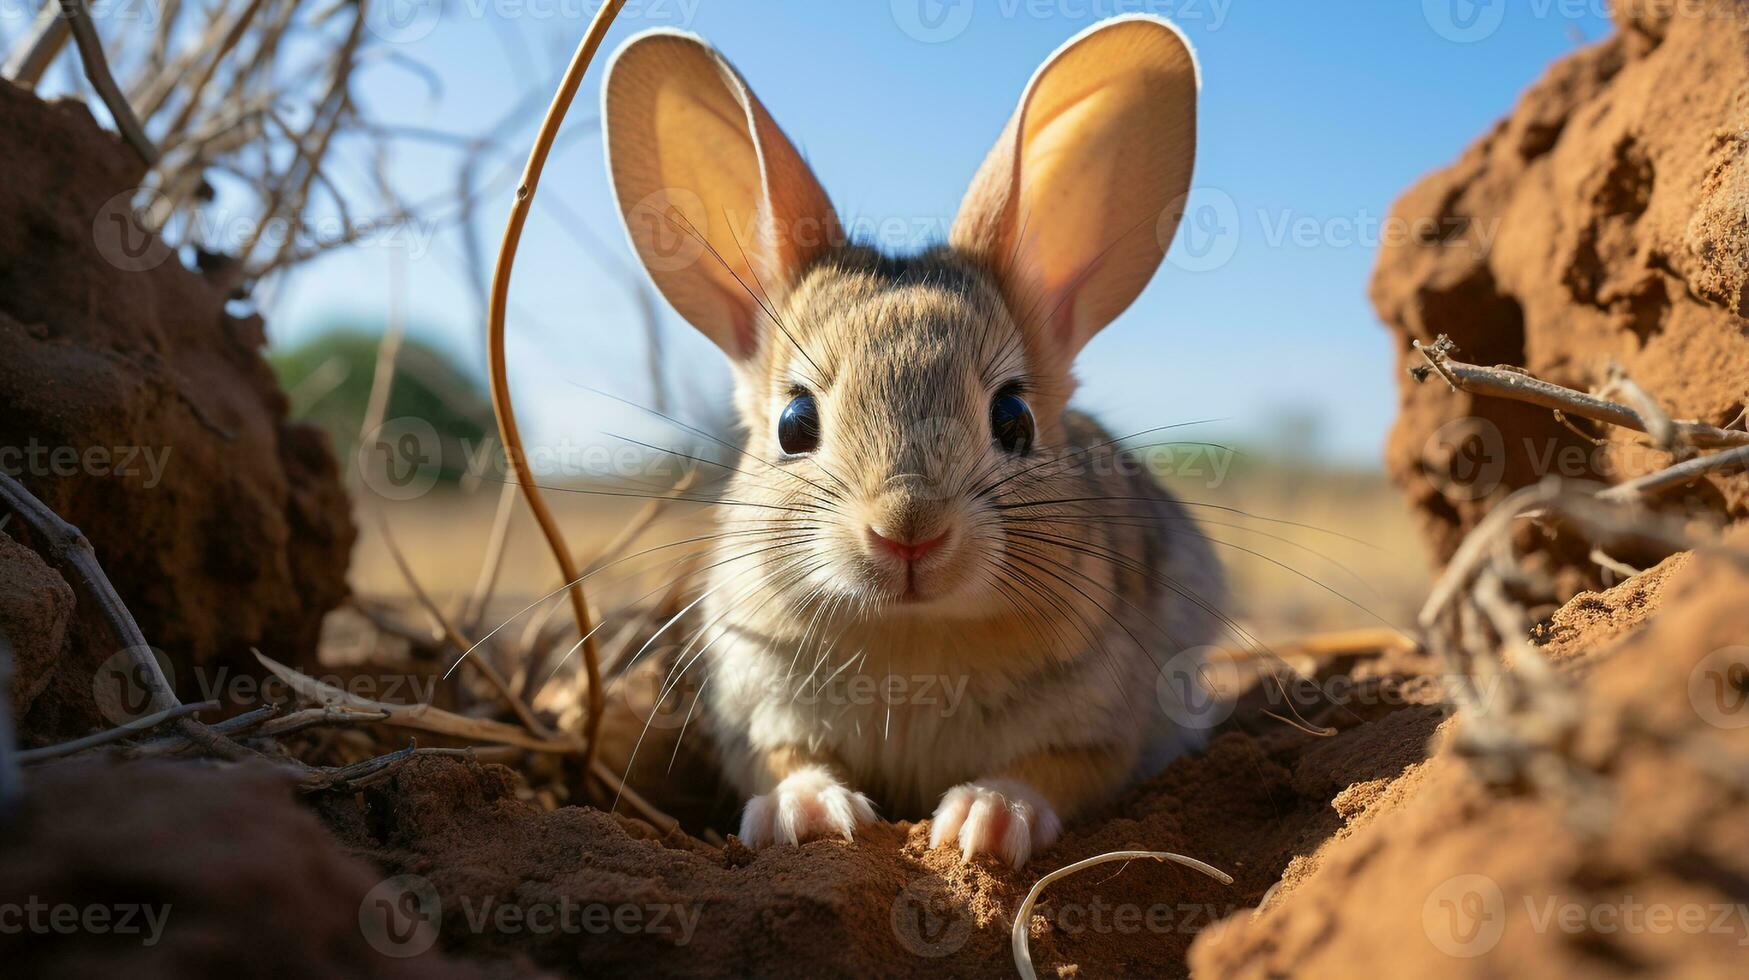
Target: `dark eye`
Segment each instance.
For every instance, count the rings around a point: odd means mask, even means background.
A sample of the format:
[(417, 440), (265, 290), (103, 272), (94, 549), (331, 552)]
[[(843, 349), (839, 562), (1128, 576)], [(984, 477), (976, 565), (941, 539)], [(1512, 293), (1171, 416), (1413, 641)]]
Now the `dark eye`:
[(1035, 432), (1034, 417), (1026, 401), (1012, 388), (1006, 388), (996, 394), (992, 402), (990, 413), (992, 432), (996, 441), (1004, 451), (1017, 456), (1025, 455), (1033, 443)]
[(818, 406), (814, 395), (804, 392), (795, 396), (782, 412), (778, 421), (777, 432), (779, 445), (785, 454), (793, 456), (807, 454), (818, 448), (821, 432)]

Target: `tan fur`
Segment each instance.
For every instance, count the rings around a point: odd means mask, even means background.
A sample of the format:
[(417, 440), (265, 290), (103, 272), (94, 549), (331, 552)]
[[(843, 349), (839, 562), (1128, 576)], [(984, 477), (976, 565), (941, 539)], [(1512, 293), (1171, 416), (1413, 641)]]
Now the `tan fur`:
[[(1056, 818), (1085, 812), (1195, 739), (1174, 726), (1156, 683), (1166, 657), (1211, 640), (1224, 598), (1218, 564), (1192, 520), (1097, 424), (1070, 409), (1073, 353), (1135, 297), (1157, 265), (1166, 245), (1122, 227), (1101, 239), (1092, 231), (1127, 206), (1166, 214), (1188, 183), (1194, 133), (1194, 63), (1180, 36), (1156, 19), (1127, 18), (1077, 38), (1039, 72), (961, 210), (950, 245), (898, 259), (841, 241), (778, 248), (786, 222), (838, 223), (792, 146), (722, 58), (684, 35), (660, 34), (627, 42), (604, 89), (611, 170), (628, 220), (660, 181), (725, 159), (742, 177), (711, 182), (719, 208), (757, 211), (763, 233), (743, 259), (667, 269), (635, 226), (631, 238), (678, 309), (732, 355), (746, 454), (725, 491), (720, 540), (698, 607), (701, 627), (677, 665), (701, 678), (708, 718), (730, 779), (754, 795), (760, 842), (850, 832), (863, 797), (820, 803), (821, 785), (839, 783), (869, 796), (890, 817), (926, 815), (948, 789), (967, 783), (953, 818), (965, 854), (996, 850), (1018, 862), (1055, 835)], [(991, 398), (1017, 383), (1037, 422), (1033, 448), (1024, 457), (1004, 453), (990, 433)], [(776, 441), (778, 415), (803, 390), (817, 398), (824, 436), (817, 451), (789, 459)], [(673, 103), (713, 105), (744, 122), (742, 147), (713, 123), (708, 140), (645, 116)], [(947, 535), (939, 549), (909, 564), (880, 548), (872, 533), (910, 542)], [(1140, 169), (1101, 193), (1069, 185), (1083, 154), (1089, 179), (1114, 181), (1113, 152)], [(943, 689), (932, 701), (920, 693), (932, 677)], [(681, 94), (664, 99), (650, 93), (677, 84)]]

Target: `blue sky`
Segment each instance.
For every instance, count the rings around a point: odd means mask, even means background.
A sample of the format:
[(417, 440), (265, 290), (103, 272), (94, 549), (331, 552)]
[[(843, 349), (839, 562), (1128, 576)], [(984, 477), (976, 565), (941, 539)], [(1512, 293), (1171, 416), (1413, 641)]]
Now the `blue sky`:
[[(964, 189), (1035, 66), (1066, 38), (1109, 14), (1144, 11), (1172, 16), (1197, 47), (1204, 75), (1194, 207), (1172, 255), (1141, 299), (1084, 351), (1080, 402), (1122, 432), (1195, 418), (1219, 417), (1222, 436), (1264, 438), (1291, 416), (1313, 414), (1320, 422), (1315, 450), (1351, 463), (1375, 460), (1395, 404), (1391, 345), (1365, 297), (1383, 220), (1394, 197), (1423, 174), (1449, 161), (1504, 113), (1551, 60), (1610, 30), (1601, 0), (1387, 0), (1333, 4), (1250, 0), (631, 0), (609, 44), (651, 25), (681, 27), (704, 35), (733, 61), (811, 162), (841, 212), (890, 225), (909, 245), (946, 227)], [(575, 131), (550, 161), (517, 264), (511, 319), (511, 368), (525, 427), (537, 441), (581, 440), (625, 422), (618, 409), (578, 387), (580, 383), (648, 403), (643, 340), (622, 271), (633, 263), (611, 201), (594, 121), (600, 76), (594, 69), (571, 115)], [(583, 0), (399, 0), (379, 27), (394, 49), (433, 70), (442, 90), (386, 63), (363, 76), (360, 99), (376, 118), (458, 132), (481, 132), (528, 91), (548, 88), (594, 8)], [(338, 321), (380, 324), (388, 304), (390, 264), (405, 268), (409, 319), (420, 333), (472, 360), (482, 347), (457, 235), (443, 231), (424, 247), (371, 245), (320, 261), (284, 284), (268, 311), (272, 340), (284, 344)], [(684, 405), (723, 404), (728, 375), (716, 350), (664, 307), (664, 327)], [(439, 148), (408, 144), (392, 174), (414, 197), (445, 192), (453, 179), (454, 157)], [(483, 203), (481, 228), (489, 262), (509, 202), (509, 185)], [(498, 166), (519, 169), (533, 121), (513, 133)], [(591, 256), (565, 225), (580, 220), (611, 255)]]

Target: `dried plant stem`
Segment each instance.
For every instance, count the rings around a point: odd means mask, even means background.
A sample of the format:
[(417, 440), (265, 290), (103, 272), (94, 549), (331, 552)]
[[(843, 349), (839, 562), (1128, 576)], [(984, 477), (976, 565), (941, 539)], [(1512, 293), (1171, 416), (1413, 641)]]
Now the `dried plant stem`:
[(511, 518), (513, 514), (517, 487), (508, 481), (501, 485), (492, 528), (475, 586), (462, 608), (460, 619), (470, 633), (478, 626), (492, 600), (503, 565)]
[(11, 59), (4, 65), (3, 76), (25, 89), (34, 89), (49, 66), (63, 49), (70, 35), (69, 24), (56, 3), (45, 3)]
[[(467, 740), (500, 744), (548, 754), (582, 755), (586, 746), (579, 740), (558, 735), (543, 737), (519, 727), (488, 719), (469, 718), (428, 704), (411, 705), (374, 701), (311, 678), (256, 651), (257, 659), (304, 700), (329, 708), (342, 708), (378, 715), (373, 720), (396, 726)], [(591, 760), (589, 772), (611, 789), (615, 790), (647, 820), (666, 832), (679, 824), (624, 784), (612, 770), (599, 760)]]
[[(263, 0), (249, 0), (248, 4), (234, 16), (216, 45), (203, 45), (200, 50), (203, 54), (210, 52), (200, 72), (187, 86), (183, 96), (185, 101), (169, 128), (168, 132), (177, 133), (183, 131), (198, 108), (202, 97), (214, 74), (225, 58), (241, 39), (245, 31), (261, 8)], [(217, 28), (221, 22), (214, 21), (212, 27)], [(177, 86), (173, 82), (170, 91)]]
[(376, 701), (358, 696), (310, 677), (255, 651), (258, 660), (303, 699), (317, 705), (336, 705), (355, 709), (386, 713), (383, 723), (468, 740), (510, 745), (532, 751), (555, 754), (578, 754), (582, 747), (578, 741), (561, 737), (546, 738), (535, 734), (519, 726), (489, 719), (464, 717), (428, 704), (411, 705)]
[[(1423, 381), (1435, 373), (1455, 390), (1516, 400), (1650, 434), (1654, 425), (1629, 406), (1540, 380), (1520, 372), (1497, 367), (1486, 367), (1460, 362), (1449, 356), (1455, 348), (1443, 334), (1431, 346), (1414, 341), (1414, 347), (1428, 362), (1428, 366), (1410, 369), (1417, 380)], [(1749, 446), (1749, 431), (1726, 429), (1692, 420), (1670, 420), (1666, 415), (1660, 422), (1667, 423), (1673, 436), (1695, 447)]]
[(31, 764), (67, 756), (84, 750), (120, 741), (132, 735), (151, 730), (169, 722), (204, 711), (215, 710), (220, 706), (217, 700), (197, 703), (176, 705), (113, 728), (77, 739), (38, 749), (24, 751), (19, 754), (20, 763)]
[(157, 147), (145, 132), (141, 123), (112, 75), (99, 38), (84, 6), (84, 0), (58, 0), (69, 26), (88, 80), (107, 108), (117, 127), (149, 168), (156, 165), (160, 155)]
[(1032, 910), (1045, 888), (1056, 880), (1087, 868), (1111, 862), (1141, 860), (1169, 861), (1183, 865), (1229, 885), (1233, 883), (1233, 877), (1201, 860), (1170, 852), (1137, 850), (1112, 852), (1087, 858), (1055, 870), (1041, 877), (1031, 888), (1017, 910), (1011, 930), (1011, 949), (1017, 971), (1024, 980), (1037, 980), (1029, 945), (1029, 927)]
[(479, 672), (531, 732), (544, 739), (554, 738), (551, 730), (539, 720), (526, 703), (515, 695), (502, 675), (485, 654), (473, 657), (465, 656), (475, 645), (461, 634), (444, 614), (420, 582), (393, 538), (386, 518), (378, 513), (378, 526), (391, 556), (416, 599), (432, 618), (449, 644), (455, 649), (457, 655)]
[[(397, 283), (390, 283), (390, 315), (387, 328), (379, 341), (365, 413), (361, 421), (359, 435), (359, 452), (354, 455), (352, 471), (356, 480), (365, 480), (368, 476), (363, 467), (374, 465), (375, 454), (368, 449), (369, 442), (377, 433), (384, 422), (397, 371), (399, 354), (404, 338), (404, 325), (398, 314)], [(396, 259), (391, 258), (391, 273), (398, 268)]]
[[(597, 555), (581, 573), (581, 577), (587, 577), (618, 560), (622, 555), (660, 516), (673, 500), (678, 498), (695, 484), (697, 477), (697, 470), (686, 472), (666, 496), (650, 500)], [(522, 689), (527, 700), (533, 702), (557, 670), (557, 665), (551, 670), (545, 670), (543, 662), (543, 669), (525, 674)], [(598, 661), (596, 671), (590, 678), (593, 686), (605, 665), (612, 673), (612, 664), (604, 664)]]
[(1749, 467), (1749, 446), (1742, 446), (1708, 456), (1694, 457), (1659, 471), (1636, 478), (1608, 488), (1599, 493), (1600, 499), (1622, 501), (1653, 495), (1664, 490), (1688, 484), (1705, 474), (1731, 469)]
[(151, 690), (148, 706), (155, 713), (178, 706), (179, 702), (161, 670), (140, 628), (106, 576), (88, 539), (75, 527), (64, 521), (10, 475), (0, 472), (0, 500), (10, 507), (43, 538), (51, 556), (71, 567), (103, 614)]
[[(579, 43), (540, 126), (512, 204), (494, 271), (488, 306), (488, 358), (493, 404), (506, 454), (538, 523), (569, 586), (570, 603), (583, 641), (583, 656), (588, 682), (588, 707), (585, 724), (585, 763), (592, 769), (605, 702), (601, 681), (598, 650), (593, 638), (591, 616), (574, 559), (536, 484), (525, 454), (510, 395), (504, 342), (506, 309), (515, 254), (545, 162), (585, 73), (626, 0), (608, 0), (600, 8)], [(540, 676), (543, 671), (536, 669), (531, 676)]]

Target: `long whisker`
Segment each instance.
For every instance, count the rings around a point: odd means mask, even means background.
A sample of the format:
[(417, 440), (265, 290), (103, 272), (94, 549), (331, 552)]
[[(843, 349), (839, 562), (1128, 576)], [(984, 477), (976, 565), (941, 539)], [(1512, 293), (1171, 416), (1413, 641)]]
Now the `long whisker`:
[[(1175, 502), (1182, 506), (1217, 510), (1257, 521), (1316, 532), (1374, 550), (1382, 550), (1378, 545), (1334, 530), (1311, 524), (1257, 514), (1236, 507), (1178, 498)], [(1159, 504), (1159, 498), (1146, 496), (1101, 496), (1097, 497), (1070, 497), (999, 503), (990, 505), (993, 509), (1007, 513), (1032, 507), (1114, 502), (1137, 502)], [(1089, 509), (1084, 512), (1090, 516), (1118, 516), (1141, 520), (1162, 520), (1175, 519), (1159, 512), (1136, 514), (1112, 515), (1100, 510)]]
[[(646, 449), (707, 465), (719, 467), (733, 473), (751, 478), (755, 476), (747, 471), (720, 461), (698, 456), (659, 446), (608, 431), (607, 435)], [(820, 497), (796, 491), (808, 499), (816, 501), (821, 508), (837, 512), (834, 504), (843, 498), (836, 494), (831, 494), (827, 497)]]
[[(828, 488), (750, 452), (701, 428), (691, 425), (671, 416), (600, 389), (578, 382), (572, 382), (575, 386), (647, 413), (683, 430), (698, 436), (762, 465), (768, 470), (807, 484), (825, 494), (832, 495)], [(848, 492), (848, 485), (821, 464), (820, 470), (838, 485), (840, 490)]]
[(976, 497), (989, 497), (1003, 486), (1014, 480), (1032, 473), (1045, 466), (1056, 464), (1061, 465), (1067, 460), (1119, 444), (1129, 439), (1175, 429), (1218, 422), (1223, 419), (1202, 419), (1154, 427), (1112, 439), (1060, 456), (1052, 456), (997, 481), (974, 492)]
[[(780, 510), (801, 513), (813, 513), (815, 509), (759, 502), (731, 500), (722, 498), (703, 498), (671, 493), (640, 493), (629, 491), (616, 491), (538, 484), (539, 489), (550, 492), (638, 499), (668, 500), (717, 506)], [(493, 480), (492, 482), (514, 482)], [(488, 481), (493, 478), (482, 477)]]
[(736, 534), (756, 533), (757, 529), (738, 529), (731, 531), (702, 535), (654, 546), (621, 557), (590, 570), (528, 603), (468, 648), (446, 671), (442, 678), (447, 679), (466, 657), (488, 642), (498, 633), (532, 609), (564, 593), (593, 576), (625, 562), (631, 561), (665, 549), (703, 542), (713, 541)]

